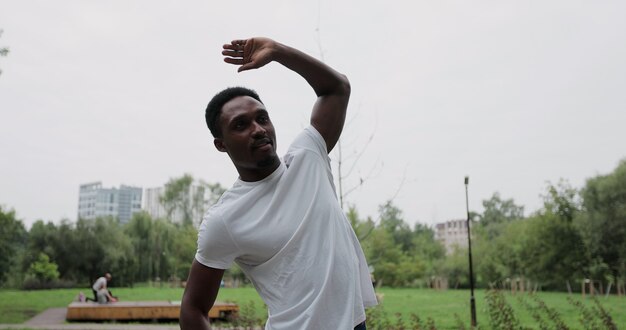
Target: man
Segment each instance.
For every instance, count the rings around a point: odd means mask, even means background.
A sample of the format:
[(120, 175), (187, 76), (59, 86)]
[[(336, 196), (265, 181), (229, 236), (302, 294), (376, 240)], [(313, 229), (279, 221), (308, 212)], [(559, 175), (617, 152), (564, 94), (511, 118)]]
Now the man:
[(111, 274), (107, 272), (104, 276), (97, 279), (93, 284), (92, 289), (94, 296), (95, 301), (101, 304), (104, 304), (109, 302), (113, 302), (117, 301), (117, 298), (113, 297), (108, 289), (108, 282), (110, 282), (112, 278)]
[(236, 262), (250, 279), (268, 307), (267, 329), (365, 329), (365, 307), (375, 305), (376, 301), (367, 266), (361, 247), (337, 200), (328, 155), (338, 141), (344, 122), (351, 88), (346, 77), (319, 61), (295, 49), (266, 38), (254, 38), (245, 40), (236, 40), (222, 47), (225, 62), (239, 66), (238, 72), (259, 68), (274, 61), (297, 73), (307, 81), (317, 95), (309, 126), (296, 138), (281, 161), (276, 154), (276, 134), (267, 110), (256, 92), (245, 88), (229, 88), (217, 94), (210, 102), (206, 111), (206, 122), (214, 137), (214, 145), (219, 151), (227, 153), (239, 173), (239, 178), (234, 184), (207, 213), (199, 229), (197, 252), (191, 268), (182, 302), (180, 322), (182, 329), (209, 329), (208, 312), (215, 300), (224, 271)]

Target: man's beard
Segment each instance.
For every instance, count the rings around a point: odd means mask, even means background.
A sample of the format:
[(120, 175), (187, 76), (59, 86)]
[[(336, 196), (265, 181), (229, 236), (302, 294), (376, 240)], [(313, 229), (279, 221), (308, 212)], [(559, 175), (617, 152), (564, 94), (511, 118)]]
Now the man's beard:
[(262, 161), (257, 162), (257, 167), (262, 168), (269, 167), (274, 165), (279, 161), (278, 156), (274, 154), (274, 155), (269, 156), (265, 159), (261, 160)]

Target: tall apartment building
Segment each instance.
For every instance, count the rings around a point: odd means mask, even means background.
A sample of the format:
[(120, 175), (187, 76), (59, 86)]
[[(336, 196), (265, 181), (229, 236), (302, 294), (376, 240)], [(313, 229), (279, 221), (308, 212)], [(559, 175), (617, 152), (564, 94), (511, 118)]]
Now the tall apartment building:
[(157, 187), (155, 188), (147, 188), (144, 190), (143, 207), (142, 205), (143, 210), (147, 212), (153, 219), (165, 218), (167, 214), (160, 200), (161, 196), (163, 195), (164, 189), (163, 187)]
[[(154, 219), (163, 218), (167, 218), (167, 212), (160, 200), (164, 193), (166, 187), (156, 187), (154, 188), (146, 188), (143, 201), (143, 209)], [(196, 227), (200, 224), (204, 215), (204, 211), (209, 208), (205, 200), (205, 194), (204, 196), (205, 188), (195, 185), (190, 187), (189, 191), (187, 193), (187, 197), (191, 202), (195, 199), (199, 201), (200, 205), (192, 210), (192, 222)], [(179, 209), (175, 209), (169, 220), (174, 223), (183, 223), (184, 213)]]
[(451, 220), (441, 223), (436, 224), (435, 229), (435, 238), (445, 246), (446, 250), (446, 254), (450, 254), (454, 251), (455, 247), (462, 248), (468, 248), (467, 221), (464, 219), (461, 220)]
[(78, 219), (92, 219), (110, 216), (114, 217), (122, 224), (129, 222), (134, 213), (141, 211), (142, 192), (142, 188), (123, 185), (118, 188), (103, 188), (101, 182), (94, 182), (80, 185), (78, 207)]

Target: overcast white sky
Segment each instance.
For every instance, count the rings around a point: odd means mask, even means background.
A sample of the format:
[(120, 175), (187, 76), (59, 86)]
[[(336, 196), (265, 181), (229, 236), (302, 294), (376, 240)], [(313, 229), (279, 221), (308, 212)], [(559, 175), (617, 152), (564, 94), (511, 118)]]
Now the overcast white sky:
[(575, 188), (583, 185), (586, 178), (612, 171), (626, 154), (626, 1), (356, 1), (43, 1), (1, 0), (0, 5), (0, 47), (9, 46), (10, 54), (0, 60), (0, 206), (14, 209), (28, 226), (36, 220), (76, 219), (79, 184), (101, 180), (107, 188), (124, 184), (146, 187), (162, 186), (169, 178), (191, 173), (194, 177), (230, 186), (237, 175), (227, 156), (215, 150), (204, 120), (204, 109), (211, 96), (226, 86), (243, 85), (258, 90), (276, 125), (280, 154), (307, 123), (315, 95), (303, 79), (277, 64), (255, 71), (237, 74), (235, 67), (222, 63), (221, 44), (236, 38), (267, 36), (307, 52), (323, 60), (351, 79), (352, 95), (342, 149), (347, 156), (360, 152), (370, 136), (374, 137), (345, 183), (348, 187), (367, 177), (364, 185), (346, 198), (364, 215), (377, 215), (377, 206), (398, 193), (395, 200), (409, 223), (432, 223), (465, 217), (464, 175), (470, 175), (470, 209), (482, 211), (481, 201), (496, 192), (525, 206), (527, 214), (539, 208), (546, 182), (566, 178)]

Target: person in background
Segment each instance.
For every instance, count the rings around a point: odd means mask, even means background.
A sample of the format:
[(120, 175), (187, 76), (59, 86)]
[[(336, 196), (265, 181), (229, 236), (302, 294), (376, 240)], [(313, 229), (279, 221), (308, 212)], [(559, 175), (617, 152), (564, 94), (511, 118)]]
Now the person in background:
[[(92, 290), (94, 295), (93, 301), (97, 302), (101, 304), (105, 304), (109, 302), (114, 302), (118, 301), (117, 297), (112, 296), (111, 292), (108, 289), (108, 282), (110, 282), (112, 278), (111, 274), (107, 272), (104, 276), (100, 277), (96, 280), (92, 286)], [(88, 298), (87, 300), (93, 300)]]

